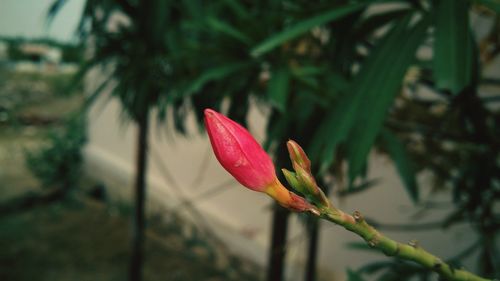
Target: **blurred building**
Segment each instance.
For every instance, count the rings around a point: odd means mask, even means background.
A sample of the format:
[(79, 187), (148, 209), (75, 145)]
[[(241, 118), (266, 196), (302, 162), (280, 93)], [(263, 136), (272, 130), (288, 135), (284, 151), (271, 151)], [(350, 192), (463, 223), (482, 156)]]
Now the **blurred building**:
[(61, 50), (58, 48), (49, 46), (45, 44), (33, 43), (24, 43), (19, 46), (19, 51), (24, 55), (25, 59), (21, 61), (16, 61), (14, 68), (17, 71), (23, 71), (27, 72), (38, 71), (55, 71), (60, 63), (61, 62), (62, 54)]
[(23, 43), (19, 48), (22, 53), (27, 57), (29, 61), (41, 63), (55, 64), (59, 64), (61, 62), (62, 54), (61, 50), (58, 48), (49, 46), (45, 44), (35, 43)]

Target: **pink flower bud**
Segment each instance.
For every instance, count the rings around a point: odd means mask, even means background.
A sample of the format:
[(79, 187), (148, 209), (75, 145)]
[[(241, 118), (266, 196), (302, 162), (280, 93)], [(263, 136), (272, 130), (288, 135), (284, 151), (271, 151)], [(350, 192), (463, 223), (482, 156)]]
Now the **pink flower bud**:
[(223, 167), (237, 180), (243, 185), (253, 190), (266, 193), (284, 207), (299, 212), (303, 212), (307, 211), (319, 214), (316, 208), (309, 203), (303, 198), (291, 192), (282, 185), (276, 176), (274, 164), (269, 156), (247, 130), (237, 123), (223, 115), (211, 109), (205, 109), (205, 124), (215, 156)]
[(273, 162), (269, 156), (247, 130), (237, 123), (223, 115), (211, 109), (205, 109), (205, 124), (215, 156), (224, 168), (239, 182), (243, 185), (253, 190), (262, 192), (277, 179)]

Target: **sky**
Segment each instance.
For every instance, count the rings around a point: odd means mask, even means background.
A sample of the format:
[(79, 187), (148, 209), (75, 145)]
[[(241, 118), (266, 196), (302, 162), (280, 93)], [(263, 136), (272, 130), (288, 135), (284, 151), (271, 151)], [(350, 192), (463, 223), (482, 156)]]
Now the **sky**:
[(50, 37), (50, 38), (66, 42), (75, 41), (75, 32), (83, 7), (85, 0), (68, 0), (66, 4), (58, 14), (50, 26), (46, 25), (46, 15), (49, 7), (54, 0), (0, 0), (0, 36), (20, 36), (30, 38)]

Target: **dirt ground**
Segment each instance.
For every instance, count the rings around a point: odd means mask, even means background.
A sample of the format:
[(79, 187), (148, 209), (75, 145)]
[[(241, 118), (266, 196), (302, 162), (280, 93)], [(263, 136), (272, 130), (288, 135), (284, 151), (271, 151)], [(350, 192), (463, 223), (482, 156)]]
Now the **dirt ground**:
[[(55, 203), (0, 218), (0, 276), (0, 280), (55, 280), (126, 280), (129, 249), (129, 220), (120, 215), (111, 215), (105, 205), (91, 200), (78, 201), (70, 200), (69, 202)], [(243, 268), (243, 263), (234, 258), (227, 259), (225, 269), (221, 267), (209, 252), (198, 247), (190, 247), (189, 242), (175, 230), (175, 226), (159, 228), (154, 226), (147, 231), (146, 238), (144, 280), (186, 281), (191, 280), (258, 280), (257, 276), (253, 275), (251, 268)]]
[[(130, 225), (130, 206), (114, 206), (110, 203), (93, 199), (82, 189), (68, 199), (61, 200), (7, 213), (0, 213), (0, 281), (47, 280), (56, 281), (71, 280), (127, 280), (127, 269), (129, 257)], [(182, 281), (197, 280), (219, 281), (228, 280), (260, 280), (263, 271), (251, 263), (238, 257), (232, 256), (226, 248), (215, 240), (199, 231), (196, 226), (188, 225), (173, 216), (167, 221), (162, 218), (152, 217), (148, 219), (145, 250), (144, 280)], [(37, 195), (44, 191), (26, 167), (24, 159), (24, 151), (38, 147), (45, 142), (44, 135), (53, 125), (34, 125), (10, 122), (3, 111), (0, 122), (0, 206), (21, 200), (28, 195)], [(12, 96), (20, 92), (0, 80), (0, 102), (10, 101), (11, 106), (9, 114), (14, 111), (30, 120), (54, 120), (76, 108), (82, 99), (74, 96), (56, 96), (42, 92), (36, 93), (29, 92), (32, 87), (26, 86), (29, 81), (20, 80), (25, 92), (23, 100), (14, 100)], [(42, 85), (37, 89), (43, 89), (43, 77), (35, 82)], [(8, 88), (11, 92), (2, 91)], [(87, 184), (93, 181), (86, 179)]]

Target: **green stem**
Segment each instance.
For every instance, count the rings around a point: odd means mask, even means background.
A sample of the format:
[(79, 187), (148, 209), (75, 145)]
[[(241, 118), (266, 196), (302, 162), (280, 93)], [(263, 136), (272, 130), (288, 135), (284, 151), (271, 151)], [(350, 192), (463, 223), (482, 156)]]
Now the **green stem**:
[(395, 241), (383, 235), (365, 221), (359, 212), (355, 212), (352, 216), (332, 207), (328, 208), (324, 208), (320, 210), (320, 217), (334, 223), (342, 226), (346, 229), (357, 234), (365, 240), (369, 246), (380, 250), (387, 255), (396, 257), (402, 259), (416, 262), (426, 268), (436, 272), (446, 279), (456, 281), (487, 281), (491, 279), (486, 279), (464, 270), (454, 268), (437, 257), (417, 245), (415, 241), (405, 244)]

